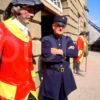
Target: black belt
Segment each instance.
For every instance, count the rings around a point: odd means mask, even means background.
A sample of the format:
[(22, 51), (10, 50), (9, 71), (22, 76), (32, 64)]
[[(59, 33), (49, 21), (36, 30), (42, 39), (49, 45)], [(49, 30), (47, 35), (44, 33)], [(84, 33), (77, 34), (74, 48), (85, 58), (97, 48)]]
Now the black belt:
[(64, 72), (65, 70), (65, 68), (63, 67), (56, 68), (54, 67), (48, 67), (50, 68), (46, 68), (49, 69), (54, 70), (60, 72)]

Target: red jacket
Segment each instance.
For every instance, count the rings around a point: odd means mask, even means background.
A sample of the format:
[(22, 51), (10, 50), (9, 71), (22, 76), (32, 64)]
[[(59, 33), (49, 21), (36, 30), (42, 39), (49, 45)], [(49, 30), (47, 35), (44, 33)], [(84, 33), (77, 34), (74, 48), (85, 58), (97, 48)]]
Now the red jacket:
[[(6, 24), (6, 26), (4, 23), (0, 23), (0, 55), (1, 59), (0, 64), (0, 83), (1, 81), (0, 85), (3, 86), (5, 86), (9, 85), (17, 87), (13, 89), (17, 90), (15, 92), (15, 100), (20, 100), (26, 96), (29, 92), (31, 90), (35, 90), (33, 91), (37, 90), (35, 88), (35, 84), (32, 78), (31, 72), (34, 68), (33, 69), (32, 58), (32, 42), (30, 37), (29, 37), (25, 40), (26, 39), (21, 39), (19, 34), (19, 36), (18, 36), (14, 34), (11, 32), (13, 32), (12, 28), (10, 31), (10, 26)], [(17, 30), (16, 34), (20, 30), (15, 29), (16, 32)], [(11, 26), (12, 27), (15, 27), (13, 26), (12, 25), (11, 23)], [(1, 96), (2, 96), (2, 92), (0, 95)], [(21, 36), (23, 34), (22, 32)], [(2, 84), (3, 82), (3, 85)]]
[(76, 61), (81, 63), (83, 61), (84, 55), (85, 42), (84, 37), (83, 36), (79, 36), (76, 42), (76, 46), (78, 50), (78, 57), (75, 58), (75, 62)]

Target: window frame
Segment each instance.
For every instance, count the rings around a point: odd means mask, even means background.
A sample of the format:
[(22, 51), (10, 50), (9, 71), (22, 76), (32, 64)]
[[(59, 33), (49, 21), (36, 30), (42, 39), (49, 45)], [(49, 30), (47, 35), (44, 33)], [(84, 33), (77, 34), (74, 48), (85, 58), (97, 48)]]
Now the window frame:
[(60, 1), (60, 7), (57, 5), (51, 0), (41, 0), (43, 3), (44, 1), (48, 3), (56, 9), (60, 11), (62, 13), (63, 12), (61, 0), (58, 0), (59, 3)]

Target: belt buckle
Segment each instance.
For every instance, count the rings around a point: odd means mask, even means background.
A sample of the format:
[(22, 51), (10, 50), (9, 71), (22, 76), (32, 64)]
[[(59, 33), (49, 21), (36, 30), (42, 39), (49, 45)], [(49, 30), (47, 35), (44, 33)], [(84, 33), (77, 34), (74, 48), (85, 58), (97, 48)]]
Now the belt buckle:
[(60, 72), (64, 72), (64, 68), (62, 67), (60, 68), (59, 69)]

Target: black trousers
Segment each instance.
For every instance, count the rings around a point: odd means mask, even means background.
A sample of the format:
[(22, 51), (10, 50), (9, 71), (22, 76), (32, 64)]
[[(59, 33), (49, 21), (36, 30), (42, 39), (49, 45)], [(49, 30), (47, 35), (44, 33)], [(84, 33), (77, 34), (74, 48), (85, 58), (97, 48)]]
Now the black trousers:
[(80, 63), (78, 62), (74, 62), (73, 68), (74, 72), (75, 70), (77, 74), (80, 70)]

